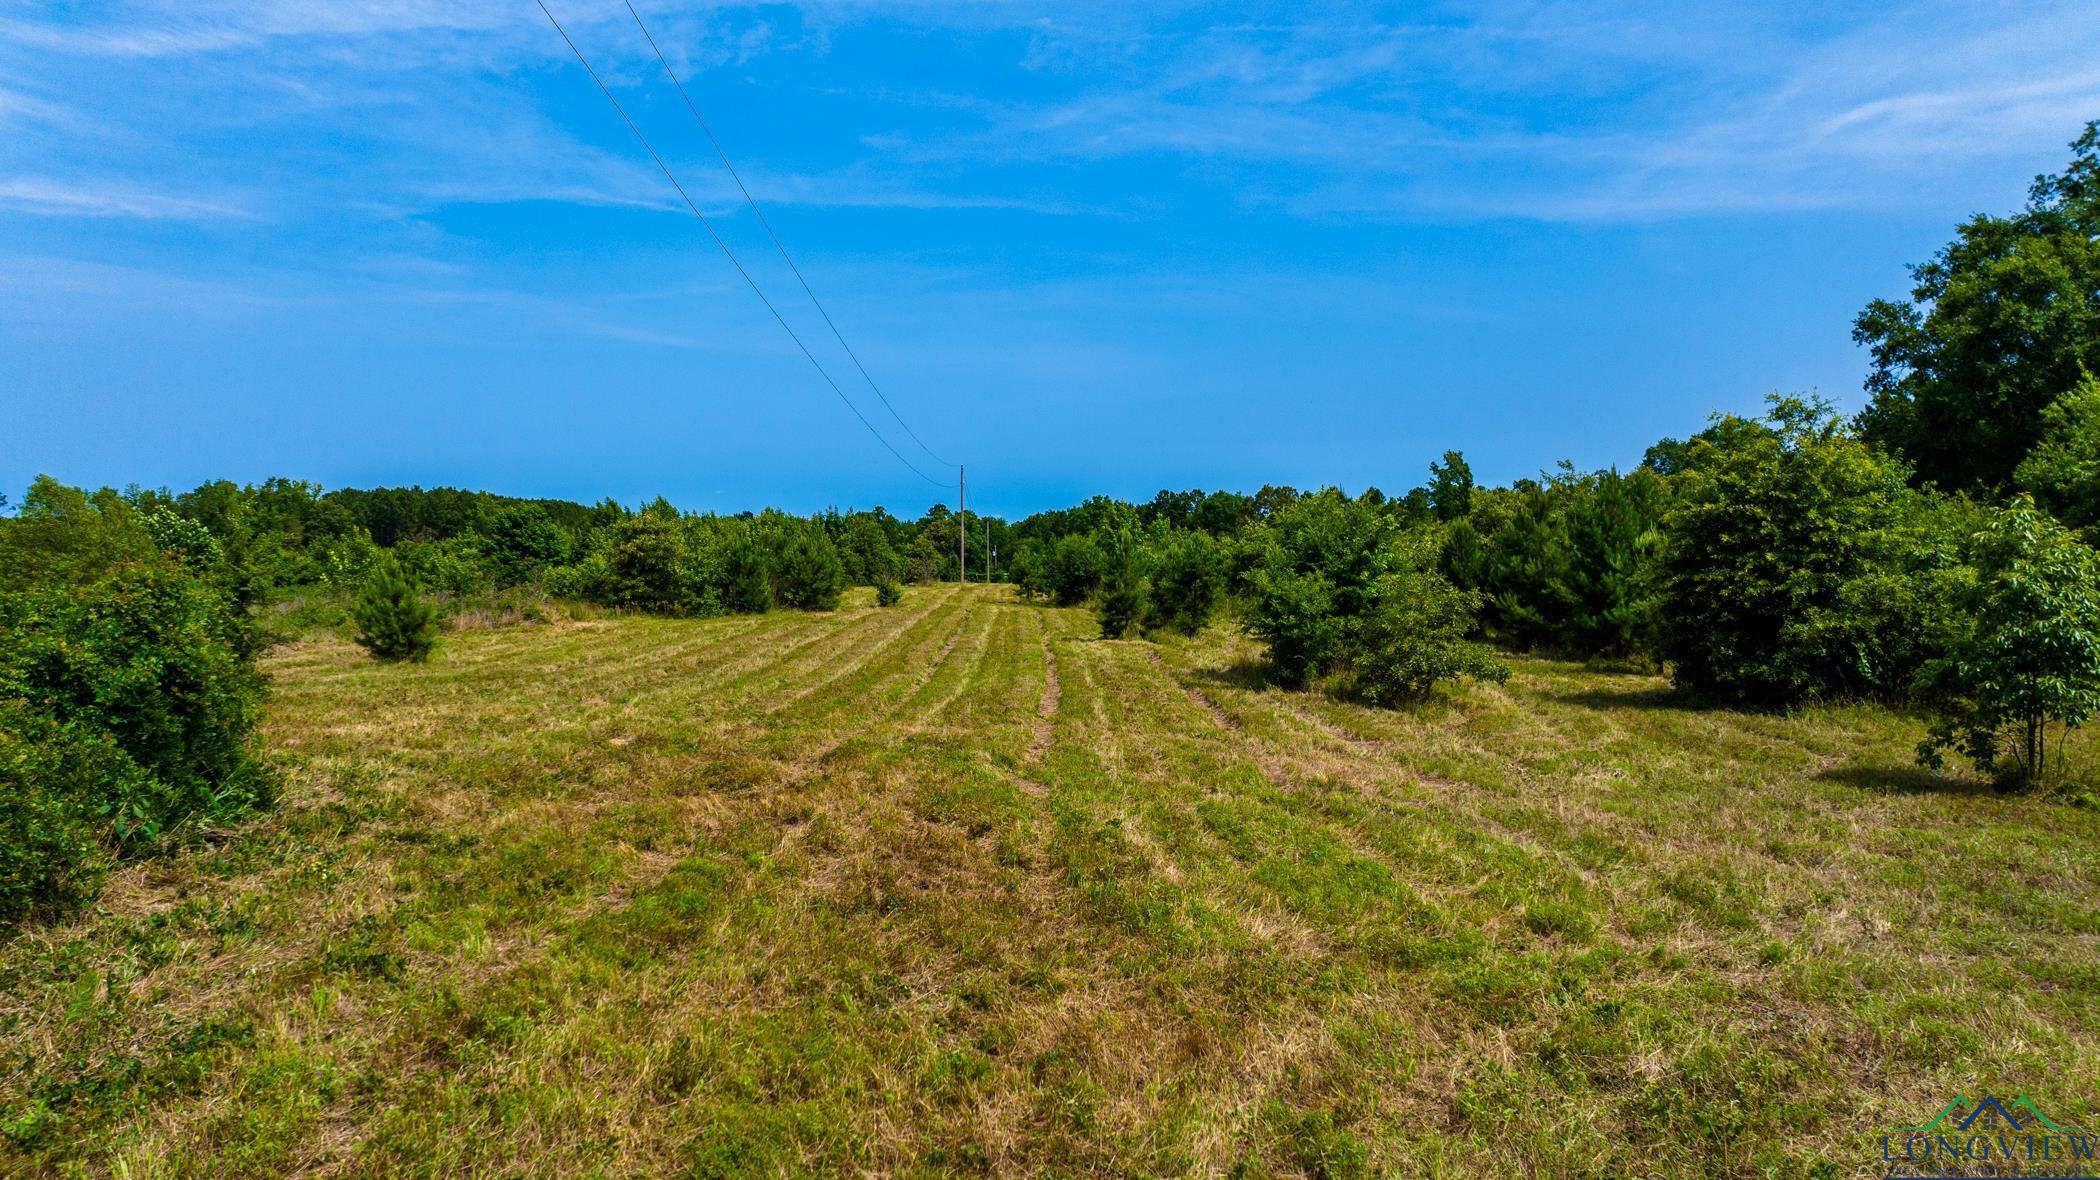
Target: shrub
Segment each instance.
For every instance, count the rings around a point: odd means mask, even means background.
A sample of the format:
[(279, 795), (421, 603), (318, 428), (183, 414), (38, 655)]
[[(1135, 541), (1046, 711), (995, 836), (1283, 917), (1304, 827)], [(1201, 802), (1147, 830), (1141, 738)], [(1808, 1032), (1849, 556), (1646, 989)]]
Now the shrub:
[(876, 585), (875, 603), (881, 607), (889, 607), (897, 605), (902, 601), (903, 591), (899, 583), (891, 579), (885, 579)]
[(1949, 748), (1965, 753), (1985, 774), (2003, 771), (2012, 782), (2039, 782), (2049, 771), (2049, 728), (2080, 726), (2100, 708), (2100, 556), (2022, 496), (1976, 538), (1974, 577), (1962, 596), (1963, 615), (1969, 622), (1946, 655), (1927, 664), (1919, 676), (1919, 702), (1934, 718), (1930, 734), (1920, 747), (1920, 760), (1936, 768)]
[(101, 752), (88, 759), (106, 771), (79, 781), (104, 780), (93, 805), (123, 839), (148, 838), (193, 813), (225, 814), (264, 802), (269, 787), (251, 746), (263, 690), (262, 678), (240, 651), (242, 626), (216, 591), (185, 572), (164, 566), (126, 566), (91, 584), (24, 592), (0, 598), (0, 699), (24, 702), (16, 731), (85, 743), (137, 767), (137, 775), (107, 769), (118, 764)]
[(434, 593), (459, 597), (468, 597), (486, 592), (496, 584), (496, 575), (476, 536), (463, 536), (434, 541), (400, 541), (390, 552), (406, 576), (419, 587)]
[(1284, 684), (1299, 685), (1345, 661), (1352, 622), (1367, 615), (1375, 604), (1377, 576), (1393, 564), (1400, 545), (1400, 528), (1390, 514), (1329, 489), (1281, 502), (1255, 541), (1255, 563), (1246, 578), (1250, 592), (1246, 613), (1249, 629), (1266, 644), (1273, 671)]
[(2088, 376), (2077, 386), (2043, 410), (2040, 416), (2040, 436), (2036, 446), (2013, 472), (2016, 485), (2032, 494), (2039, 504), (2064, 523), (2087, 530), (2100, 523), (2100, 379)]
[(863, 514), (851, 515), (845, 519), (836, 542), (847, 579), (856, 584), (880, 585), (897, 580), (903, 572), (905, 561), (896, 551), (883, 522), (890, 519), (886, 514)]
[(1651, 642), (1655, 610), (1654, 589), (1662, 542), (1660, 528), (1666, 505), (1666, 490), (1661, 478), (1643, 468), (1624, 476), (1611, 469), (1584, 476), (1566, 475), (1556, 481), (1569, 493), (1554, 534), (1567, 553), (1558, 578), (1549, 584), (1550, 597), (1559, 614), (1549, 642), (1558, 649), (1587, 655), (1626, 656)]
[(1055, 541), (1031, 540), (1025, 542), (1010, 558), (1008, 564), (1009, 575), (1023, 597), (1033, 599), (1052, 599), (1048, 577), (1050, 569), (1049, 552)]
[(1176, 532), (1161, 545), (1153, 561), (1150, 593), (1146, 606), (1145, 625), (1148, 630), (1166, 630), (1194, 636), (1210, 621), (1224, 595), (1225, 567), (1217, 543), (1201, 532)]
[(1395, 572), (1380, 590), (1376, 608), (1358, 622), (1351, 646), (1350, 673), (1345, 692), (1369, 703), (1390, 708), (1429, 696), (1439, 684), (1463, 677), (1499, 682), (1507, 678), (1507, 670), (1480, 646), (1466, 641), (1478, 603), (1478, 594), (1457, 589), (1433, 573), (1419, 570)]
[(836, 608), (844, 581), (844, 572), (836, 547), (820, 529), (812, 525), (790, 526), (789, 535), (780, 550), (775, 579), (777, 597), (783, 605), (802, 610), (830, 610)]
[(568, 538), (542, 507), (531, 503), (503, 508), (490, 518), (486, 531), (485, 550), (496, 572), (498, 586), (514, 586), (530, 580), (542, 571), (566, 560), (569, 547)]
[(598, 551), (582, 556), (575, 564), (552, 567), (543, 573), (543, 589), (549, 597), (604, 603), (609, 602), (611, 597), (609, 592), (610, 572), (604, 555)]
[(908, 579), (919, 584), (927, 584), (939, 579), (946, 563), (952, 560), (953, 546), (944, 549), (927, 531), (922, 531), (909, 545), (903, 559)]
[(436, 645), (437, 609), (422, 599), (398, 562), (389, 555), (375, 566), (361, 590), (351, 615), (358, 628), (356, 641), (380, 660), (426, 660)]
[(1339, 660), (1347, 632), (1344, 618), (1336, 612), (1334, 588), (1324, 576), (1315, 571), (1294, 569), (1278, 563), (1256, 569), (1250, 576), (1246, 620), (1249, 631), (1264, 642), (1268, 664), (1276, 679), (1287, 686), (1298, 687)]
[(207, 527), (165, 508), (140, 513), (140, 523), (157, 547), (190, 568), (198, 570), (209, 570), (225, 559), (223, 548)]
[(372, 567), (380, 558), (382, 552), (362, 530), (358, 530), (329, 544), (320, 554), (318, 563), (320, 580), (326, 585), (347, 589), (359, 587), (368, 575)]
[[(40, 583), (0, 589), (0, 924), (59, 910), (87, 896), (109, 853), (147, 848), (169, 830), (193, 818), (225, 819), (269, 802), (271, 782), (252, 747), (263, 684), (252, 663), (253, 631), (216, 587), (152, 544), (121, 540), (128, 526), (114, 514), (70, 520), (47, 518), (19, 533), (16, 521), (0, 521), (0, 548), (39, 554)], [(98, 535), (87, 539), (68, 535), (76, 525)], [(98, 571), (95, 560), (118, 562)]]
[(1450, 586), (1434, 568), (1439, 539), (1430, 530), (1405, 531), (1387, 510), (1328, 489), (1280, 506), (1256, 540), (1261, 555), (1247, 578), (1246, 626), (1264, 643), (1273, 674), (1286, 685), (1301, 685), (1318, 676), (1335, 674), (1345, 689), (1373, 703), (1390, 706), (1425, 695), (1441, 683), (1462, 675), (1500, 679), (1502, 668), (1465, 639), (1479, 595)]
[(1101, 584), (1107, 565), (1107, 557), (1103, 549), (1090, 535), (1074, 534), (1061, 537), (1049, 545), (1040, 560), (1038, 575), (1046, 592), (1054, 603), (1061, 606), (1074, 606), (1086, 601)]
[(93, 799), (104, 792), (92, 768), (81, 774), (81, 743), (27, 730), (49, 727), (30, 723), (21, 702), (0, 703), (0, 929), (25, 919), (57, 915), (89, 897), (109, 859), (91, 821)]
[(1868, 694), (1899, 695), (1908, 688), (1943, 613), (1933, 600), (1931, 579), (1918, 577), (1938, 561), (1930, 546), (1920, 545), (1921, 525), (1934, 508), (1906, 487), (1903, 466), (1860, 441), (1822, 403), (1775, 397), (1768, 417), (1756, 422), (1725, 416), (1690, 445), (1664, 532), (1660, 603), (1663, 648), (1679, 685), (1733, 703), (1787, 704), (1810, 698)]

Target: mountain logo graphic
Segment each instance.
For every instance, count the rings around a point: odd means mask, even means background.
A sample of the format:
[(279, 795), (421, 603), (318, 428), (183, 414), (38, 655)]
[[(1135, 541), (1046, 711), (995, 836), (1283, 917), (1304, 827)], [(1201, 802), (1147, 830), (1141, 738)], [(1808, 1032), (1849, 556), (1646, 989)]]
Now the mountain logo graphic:
[[(2012, 1132), (2033, 1129), (2062, 1133), (2079, 1133), (2078, 1129), (2065, 1127), (2048, 1118), (2031, 1099), (2023, 1094), (2015, 1097), (2009, 1107), (1994, 1096), (1986, 1095), (1981, 1101), (1975, 1102), (1959, 1094), (1944, 1107), (1926, 1124), (1901, 1129), (1914, 1134), (1925, 1134), (1937, 1131), (1964, 1106), (1973, 1106), (1966, 1115), (1955, 1120), (1953, 1130), (1967, 1131), (1986, 1111), (1995, 1111)], [(2015, 1115), (2014, 1110), (2022, 1111), (2024, 1115)]]
[(1988, 1094), (1977, 1100), (1959, 1094), (1927, 1122), (1882, 1136), (1882, 1164), (1889, 1166), (1888, 1176), (1939, 1177), (1961, 1175), (2081, 1177), (2085, 1180), (2100, 1180), (2100, 1134), (2061, 1124), (2045, 1115), (2035, 1102), (2022, 1093), (2008, 1102)]

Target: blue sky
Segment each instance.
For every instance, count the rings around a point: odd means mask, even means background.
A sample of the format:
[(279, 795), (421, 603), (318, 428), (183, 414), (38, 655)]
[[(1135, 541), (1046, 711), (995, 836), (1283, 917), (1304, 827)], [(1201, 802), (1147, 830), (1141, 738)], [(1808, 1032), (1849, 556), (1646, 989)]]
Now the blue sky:
[[(1167, 487), (1334, 483), (1405, 490), (1450, 446), (1496, 483), (1553, 465), (1632, 464), (1654, 438), (1696, 431), (1712, 409), (1753, 409), (1768, 390), (1815, 390), (1856, 407), (1866, 358), (1849, 342), (1849, 319), (1868, 298), (1891, 294), (1966, 214), (2011, 209), (2100, 106), (2100, 7), (2089, 3), (1236, 5), (945, 3), (674, 6), (637, 5), (867, 367), (925, 441), (971, 468), (974, 505), (1009, 513)], [(412, 482), (629, 502), (660, 493), (692, 508), (887, 506), (906, 515), (953, 496), (905, 471), (836, 401), (653, 170), (532, 1), (0, 3), (0, 488), (46, 471), (74, 483), (172, 485), (283, 474), (341, 487)], [(667, 84), (619, 0), (548, 0), (711, 217), (867, 414), (932, 470), (852, 375)]]

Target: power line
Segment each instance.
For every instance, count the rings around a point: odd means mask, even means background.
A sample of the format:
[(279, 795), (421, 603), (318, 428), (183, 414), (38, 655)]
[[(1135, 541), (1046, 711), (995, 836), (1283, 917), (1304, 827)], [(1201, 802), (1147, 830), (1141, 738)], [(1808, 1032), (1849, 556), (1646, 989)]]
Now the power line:
[(831, 389), (870, 433), (901, 463), (922, 479), (937, 487), (945, 487), (944, 481), (934, 479), (910, 461), (876, 428), (843, 391), (752, 277), (706, 216), (700, 210), (657, 151), (617, 100), (543, 0), (535, 0), (602, 93), (679, 194), (681, 198), (745, 281)]
[(690, 112), (736, 184), (749, 207), (821, 316), (868, 385), (903, 430), (929, 457), (946, 466), (954, 465), (927, 446), (912, 429), (881, 390), (833, 320), (761, 210), (728, 156), (640, 17), (631, 0), (622, 0)]

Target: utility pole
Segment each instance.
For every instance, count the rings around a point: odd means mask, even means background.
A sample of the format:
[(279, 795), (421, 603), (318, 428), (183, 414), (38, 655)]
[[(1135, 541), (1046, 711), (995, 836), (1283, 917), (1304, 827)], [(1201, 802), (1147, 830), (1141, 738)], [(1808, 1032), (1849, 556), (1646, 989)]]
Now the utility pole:
[(967, 579), (966, 545), (967, 533), (966, 498), (966, 478), (964, 468), (958, 464), (958, 585), (965, 583)]
[(993, 553), (989, 530), (989, 518), (981, 518), (984, 530), (984, 545), (986, 565), (985, 584), (990, 585), (992, 581), (993, 559)]

